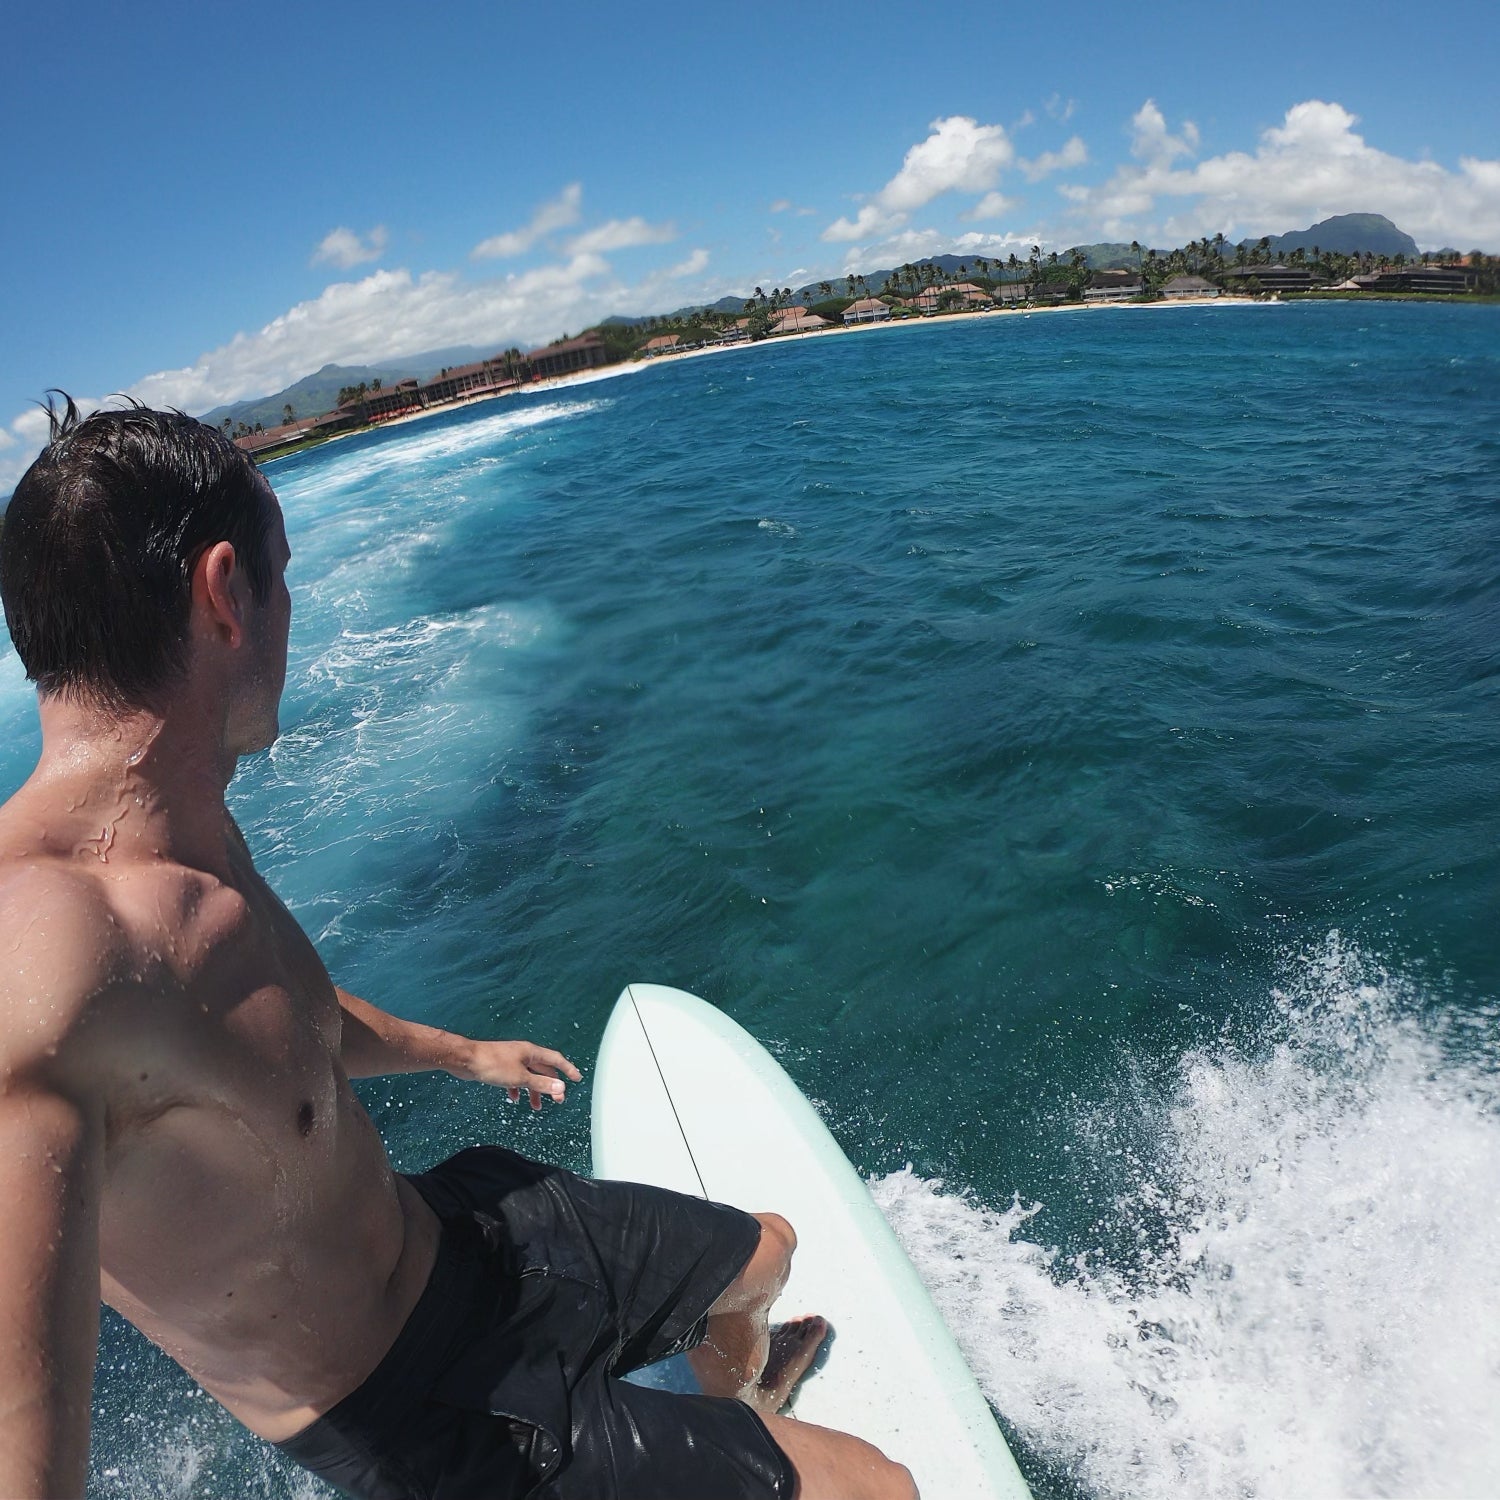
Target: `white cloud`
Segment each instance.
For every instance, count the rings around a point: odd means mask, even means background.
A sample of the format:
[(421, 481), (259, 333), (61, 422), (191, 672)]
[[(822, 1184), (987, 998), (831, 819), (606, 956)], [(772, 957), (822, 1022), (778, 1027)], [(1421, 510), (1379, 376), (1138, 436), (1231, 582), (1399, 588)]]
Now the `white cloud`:
[(576, 224), (580, 216), (582, 192), (580, 183), (572, 183), (565, 187), (558, 197), (541, 205), (525, 227), (493, 236), (480, 242), (470, 253), (473, 259), (508, 258), (523, 254), (545, 235)]
[[(184, 367), (156, 372), (133, 383), (127, 392), (155, 406), (177, 406), (194, 413), (221, 403), (274, 391), (326, 363), (374, 363), (454, 343), (540, 344), (564, 327), (581, 326), (613, 311), (632, 290), (618, 285), (603, 257), (581, 253), (563, 262), (474, 285), (449, 272), (375, 271), (361, 280), (335, 283), (315, 298), (298, 304), (253, 333), (242, 333)], [(45, 433), (45, 415), (28, 411), (11, 424), (12, 434), (23, 438)]]
[[(202, 412), (216, 405), (277, 390), (325, 363), (380, 363), (448, 344), (537, 345), (555, 336), (561, 328), (585, 326), (635, 301), (644, 305), (670, 284), (701, 275), (710, 263), (709, 251), (698, 247), (682, 260), (629, 285), (617, 279), (605, 254), (609, 251), (661, 244), (675, 237), (675, 228), (636, 217), (610, 221), (573, 237), (560, 261), (474, 283), (451, 271), (376, 270), (360, 279), (336, 282), (252, 332), (242, 332), (183, 367), (154, 372), (130, 384), (128, 393), (152, 405)], [(0, 430), (0, 449), (9, 450), (0, 462), (0, 488), (15, 480), (46, 436), (46, 415), (31, 410)], [(581, 196), (575, 185), (537, 211), (523, 235), (539, 236), (576, 220)]]
[(1028, 256), (1031, 244), (1038, 243), (1038, 236), (1032, 234), (967, 232), (957, 236), (935, 229), (904, 229), (868, 247), (851, 250), (839, 274), (846, 275), (864, 270), (886, 268), (920, 260), (936, 254), (954, 254), (959, 256), (1002, 258), (1014, 251)]
[(1164, 167), (1179, 156), (1190, 156), (1196, 152), (1199, 139), (1198, 129), (1192, 121), (1184, 121), (1181, 136), (1172, 136), (1168, 130), (1164, 116), (1153, 100), (1148, 99), (1132, 120), (1132, 155), (1154, 167)]
[(863, 205), (853, 220), (843, 216), (823, 231), (822, 238), (826, 241), (849, 241), (861, 239), (881, 233), (904, 222), (907, 216), (890, 214), (874, 202)]
[(377, 225), (364, 240), (348, 227), (340, 226), (329, 232), (318, 245), (311, 259), (311, 264), (327, 263), (341, 269), (349, 269), (357, 265), (377, 260), (383, 253), (388, 240), (388, 233), (384, 226)]
[[(1091, 187), (1064, 185), (1059, 190), (1091, 232), (1116, 240), (1151, 235), (1174, 243), (1219, 231), (1234, 239), (1303, 227), (1330, 215), (1353, 212), (1383, 213), (1425, 247), (1500, 248), (1500, 161), (1461, 157), (1456, 172), (1431, 161), (1411, 161), (1371, 147), (1355, 129), (1359, 119), (1338, 103), (1310, 100), (1290, 107), (1281, 123), (1264, 131), (1254, 153), (1234, 151), (1178, 167), (1173, 160), (1196, 149), (1196, 132), (1171, 137), (1159, 110), (1150, 100), (1133, 119), (1137, 157), (1145, 164), (1121, 166), (1107, 182)], [(1172, 211), (1158, 220), (1158, 204), (1169, 201)]]
[(700, 274), (708, 266), (710, 259), (709, 252), (702, 247), (693, 250), (687, 259), (667, 269), (662, 275), (667, 279), (678, 279)]
[(1071, 118), (1077, 109), (1077, 101), (1071, 97), (1064, 100), (1060, 94), (1053, 93), (1046, 102), (1045, 107), (1046, 111), (1051, 118), (1060, 122), (1064, 122)]
[[(328, 286), (318, 297), (299, 303), (254, 332), (243, 332), (182, 368), (157, 371), (129, 385), (128, 393), (150, 404), (200, 412), (226, 402), (275, 391), (326, 363), (378, 363), (449, 344), (534, 346), (556, 336), (560, 329), (585, 326), (631, 304), (646, 305), (669, 288), (681, 296), (680, 281), (701, 275), (711, 262), (709, 252), (702, 248), (630, 285), (619, 281), (601, 250), (662, 242), (673, 230), (637, 219), (610, 222), (577, 237), (562, 261), (475, 283), (454, 272), (385, 270)], [(29, 409), (0, 431), (0, 494), (20, 475), (47, 436), (46, 414)]]
[(1042, 153), (1034, 158), (1019, 161), (1018, 165), (1028, 181), (1035, 182), (1056, 171), (1070, 169), (1087, 163), (1089, 158), (1086, 146), (1081, 137), (1075, 135), (1068, 140), (1060, 151)]
[(1019, 201), (1007, 198), (997, 190), (988, 193), (970, 210), (960, 216), (965, 220), (971, 222), (999, 218), (1019, 207)]
[(610, 220), (575, 237), (567, 247), (572, 255), (603, 254), (624, 249), (669, 242), (676, 238), (675, 226), (671, 224), (652, 225), (639, 215), (623, 220)]
[(949, 190), (981, 194), (993, 189), (1000, 171), (1011, 162), (1015, 153), (1003, 126), (981, 125), (971, 117), (953, 116), (932, 121), (929, 137), (908, 149), (899, 171), (870, 202), (863, 205), (853, 220), (842, 217), (822, 231), (824, 241), (852, 241), (895, 230), (908, 222), (911, 213)]

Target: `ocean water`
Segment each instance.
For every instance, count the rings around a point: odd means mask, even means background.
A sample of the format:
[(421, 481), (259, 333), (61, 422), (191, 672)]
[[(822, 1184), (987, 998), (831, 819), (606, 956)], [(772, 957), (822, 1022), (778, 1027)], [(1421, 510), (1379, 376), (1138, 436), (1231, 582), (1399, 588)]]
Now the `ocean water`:
[[(1500, 911), (1500, 308), (1311, 304), (1103, 311), (985, 319), (746, 349), (468, 409), (270, 465), (294, 547), (292, 660), (280, 743), (243, 767), (230, 795), (253, 849), (342, 984), (401, 1014), (478, 1033), (544, 1039), (589, 1067), (612, 999), (630, 979), (672, 983), (709, 997), (771, 1044), (863, 1172), (948, 1316), (1039, 1497), (1482, 1496), (1500, 1489)], [(99, 1497), (319, 1495), (117, 1320), (105, 1320), (90, 1493)], [(402, 1168), (488, 1138), (580, 1168), (587, 1166), (588, 1084), (538, 1118), (477, 1087), (425, 1076), (360, 1085)], [(9, 647), (0, 656), (0, 784), (24, 777), (37, 746), (28, 693)]]

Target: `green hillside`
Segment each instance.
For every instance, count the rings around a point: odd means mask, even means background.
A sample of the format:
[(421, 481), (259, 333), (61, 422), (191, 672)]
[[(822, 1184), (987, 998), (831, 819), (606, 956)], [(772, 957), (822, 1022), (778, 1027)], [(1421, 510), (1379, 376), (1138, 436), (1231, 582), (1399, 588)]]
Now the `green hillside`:
[(1346, 255), (1370, 253), (1389, 260), (1400, 254), (1409, 259), (1420, 258), (1420, 250), (1415, 240), (1382, 214), (1340, 214), (1319, 222), (1308, 228), (1270, 237), (1270, 252), (1278, 257), (1299, 249), (1309, 252), (1314, 248)]
[(343, 387), (379, 379), (387, 386), (417, 374), (413, 370), (389, 366), (373, 367), (328, 364), (278, 393), (218, 407), (202, 415), (201, 420), (211, 425), (221, 425), (226, 418), (233, 424), (243, 422), (252, 428), (257, 422), (267, 428), (282, 424), (285, 406), (290, 405), (296, 418), (313, 417), (336, 407), (338, 394)]

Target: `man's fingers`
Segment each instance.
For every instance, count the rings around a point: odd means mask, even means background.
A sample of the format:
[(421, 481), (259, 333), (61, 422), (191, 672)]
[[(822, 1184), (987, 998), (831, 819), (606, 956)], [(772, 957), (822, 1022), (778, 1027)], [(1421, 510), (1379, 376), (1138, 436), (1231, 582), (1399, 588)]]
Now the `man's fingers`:
[(535, 1107), (540, 1108), (539, 1099), (544, 1096), (560, 1102), (565, 1098), (566, 1090), (562, 1080), (538, 1070), (533, 1070), (527, 1085), (531, 1090)]
[(538, 1047), (533, 1050), (531, 1061), (533, 1071), (553, 1070), (555, 1074), (564, 1076), (574, 1082), (581, 1082), (582, 1075), (580, 1070), (561, 1053), (553, 1049)]

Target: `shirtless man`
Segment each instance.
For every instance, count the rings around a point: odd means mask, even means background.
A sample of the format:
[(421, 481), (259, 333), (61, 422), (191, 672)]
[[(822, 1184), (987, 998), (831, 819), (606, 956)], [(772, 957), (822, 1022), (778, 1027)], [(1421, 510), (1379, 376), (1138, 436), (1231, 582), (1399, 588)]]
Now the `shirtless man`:
[[(0, 588), (11, 638), (38, 691), (43, 747), (36, 771), (0, 811), (0, 1307), (0, 1495), (47, 1500), (84, 1493), (99, 1298), (118, 1309), (251, 1430), (355, 1495), (633, 1500), (914, 1496), (909, 1474), (863, 1441), (776, 1415), (827, 1331), (818, 1318), (769, 1334), (766, 1315), (785, 1278), (795, 1239), (786, 1222), (635, 1186), (593, 1183), (496, 1148), (476, 1148), (411, 1179), (396, 1174), (349, 1078), (430, 1068), (558, 1103), (579, 1071), (559, 1052), (524, 1041), (478, 1041), (397, 1019), (335, 987), (305, 934), (259, 875), (224, 800), (238, 758), (276, 739), (291, 610), (286, 532), (271, 486), (222, 434), (178, 414), (131, 408), (80, 419), (69, 400), (44, 451), (19, 484), (0, 533)], [(620, 1382), (619, 1373), (687, 1347), (706, 1395), (673, 1395)]]

